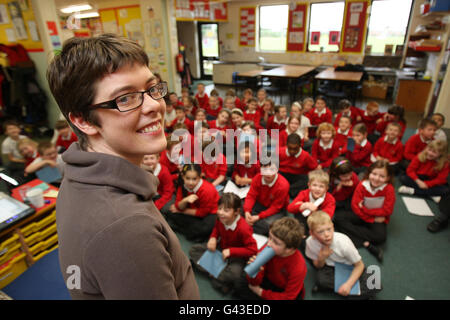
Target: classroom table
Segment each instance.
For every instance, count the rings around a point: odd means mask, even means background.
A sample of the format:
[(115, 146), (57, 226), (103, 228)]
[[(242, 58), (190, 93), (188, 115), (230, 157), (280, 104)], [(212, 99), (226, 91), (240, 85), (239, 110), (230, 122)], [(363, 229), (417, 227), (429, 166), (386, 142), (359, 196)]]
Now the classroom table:
[[(35, 208), (36, 212), (33, 214), (15, 223), (10, 227), (5, 229), (0, 232), (0, 238), (23, 226), (33, 220), (49, 212), (55, 208), (56, 204), (56, 198), (52, 197), (46, 197), (45, 194), (48, 190), (53, 190), (58, 191), (59, 189), (51, 184), (47, 184), (49, 188), (47, 191), (44, 191), (44, 198), (46, 202), (43, 207), (39, 208)], [(19, 186), (13, 189), (10, 196), (20, 201), (24, 201), (21, 196), (19, 190), (25, 186), (31, 188), (39, 185), (45, 182), (38, 179), (35, 179), (27, 183)], [(30, 203), (29, 206), (33, 207)]]
[(267, 70), (261, 73), (260, 76), (265, 77), (273, 78), (277, 78), (287, 80), (287, 88), (289, 88), (290, 95), (291, 101), (295, 101), (296, 97), (297, 88), (296, 81), (297, 81), (311, 72), (315, 70), (315, 67), (310, 66), (292, 65), (283, 65), (273, 69)]
[(345, 71), (336, 71), (332, 66), (322, 71), (315, 76), (315, 97), (317, 94), (317, 89), (319, 86), (319, 82), (324, 80), (337, 82), (345, 87), (350, 86), (351, 93), (351, 99), (354, 105), (355, 103), (356, 91), (357, 86), (360, 82), (364, 72)]
[(264, 70), (263, 71), (261, 68), (257, 69), (237, 73), (237, 78), (235, 84), (236, 88), (235, 89), (237, 93), (237, 86), (240, 86), (239, 80), (245, 78), (245, 80), (243, 84), (252, 89), (255, 91), (258, 89), (258, 85), (260, 82), (260, 78), (261, 74)]

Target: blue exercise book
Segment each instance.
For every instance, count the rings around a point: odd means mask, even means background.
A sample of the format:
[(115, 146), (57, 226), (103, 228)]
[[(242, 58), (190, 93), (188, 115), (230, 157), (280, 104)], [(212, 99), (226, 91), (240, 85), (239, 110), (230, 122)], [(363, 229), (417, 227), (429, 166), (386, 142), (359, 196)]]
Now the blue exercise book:
[[(350, 276), (353, 270), (354, 266), (335, 262), (335, 278), (334, 291), (337, 293), (342, 284), (346, 282)], [(352, 288), (350, 292), (350, 295), (359, 295), (361, 294), (360, 289), (360, 285), (359, 281), (360, 280), (356, 281)]]
[(227, 262), (222, 259), (222, 252), (218, 250), (212, 251), (208, 250), (207, 249), (198, 262), (199, 265), (201, 266), (216, 278), (217, 278), (226, 266)]
[(36, 174), (37, 178), (47, 183), (50, 183), (61, 180), (62, 177), (60, 172), (58, 168), (49, 166), (48, 165), (37, 171), (36, 170)]

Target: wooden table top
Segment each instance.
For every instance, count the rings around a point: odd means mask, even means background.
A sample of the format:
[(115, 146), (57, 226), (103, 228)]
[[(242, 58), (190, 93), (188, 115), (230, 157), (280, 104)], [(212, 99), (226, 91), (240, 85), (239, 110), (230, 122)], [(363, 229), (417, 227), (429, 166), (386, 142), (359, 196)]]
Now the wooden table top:
[(359, 82), (363, 76), (363, 72), (357, 72), (339, 71), (335, 71), (332, 67), (326, 69), (315, 76), (315, 79), (322, 80), (331, 80), (342, 81)]
[(261, 75), (263, 76), (276, 77), (293, 78), (297, 78), (302, 76), (314, 70), (316, 68), (311, 66), (289, 65), (283, 65), (283, 66), (262, 72)]
[(242, 77), (255, 77), (261, 75), (261, 73), (265, 70), (259, 69), (254, 69), (256, 70), (252, 70), (244, 72), (239, 72), (237, 75), (237, 76)]

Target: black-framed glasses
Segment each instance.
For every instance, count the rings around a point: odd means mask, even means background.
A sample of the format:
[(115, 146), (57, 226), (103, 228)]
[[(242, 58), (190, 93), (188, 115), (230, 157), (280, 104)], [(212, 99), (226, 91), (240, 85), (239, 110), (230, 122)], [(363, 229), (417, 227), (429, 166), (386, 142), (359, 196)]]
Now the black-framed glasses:
[(159, 100), (163, 98), (167, 95), (168, 89), (167, 82), (161, 82), (144, 91), (133, 92), (121, 95), (111, 100), (96, 104), (90, 107), (94, 109), (98, 108), (111, 109), (116, 109), (121, 112), (127, 112), (139, 108), (143, 104), (144, 98), (144, 94), (146, 93), (155, 100)]

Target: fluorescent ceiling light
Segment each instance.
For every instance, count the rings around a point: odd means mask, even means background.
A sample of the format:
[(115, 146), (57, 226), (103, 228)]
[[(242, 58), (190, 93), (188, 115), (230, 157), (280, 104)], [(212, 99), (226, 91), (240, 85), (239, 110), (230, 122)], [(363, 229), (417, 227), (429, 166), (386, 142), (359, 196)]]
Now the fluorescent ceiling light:
[(85, 13), (81, 13), (77, 14), (74, 15), (75, 19), (79, 19), (90, 18), (99, 17), (99, 13), (97, 12), (89, 12)]
[(82, 5), (75, 5), (67, 7), (61, 9), (61, 12), (68, 14), (69, 13), (78, 12), (87, 10), (91, 10), (92, 8), (92, 6), (88, 4), (84, 4)]

